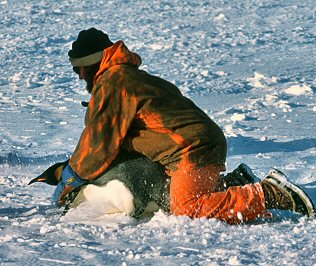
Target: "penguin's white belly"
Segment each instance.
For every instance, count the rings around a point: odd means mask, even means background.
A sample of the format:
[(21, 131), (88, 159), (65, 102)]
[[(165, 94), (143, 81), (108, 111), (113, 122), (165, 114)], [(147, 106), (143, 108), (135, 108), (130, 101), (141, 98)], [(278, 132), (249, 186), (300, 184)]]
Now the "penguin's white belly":
[[(98, 213), (106, 214), (110, 214), (123, 213), (129, 216), (132, 216), (135, 210), (134, 200), (134, 196), (128, 187), (122, 182), (118, 180), (113, 180), (102, 186), (98, 186), (91, 184), (83, 187), (79, 192), (77, 196), (71, 205), (71, 208), (75, 208), (82, 203), (84, 203), (95, 208), (98, 208)], [(146, 207), (144, 211), (144, 215), (149, 215), (158, 210), (159, 208), (157, 204), (153, 202), (149, 202)]]
[(117, 180), (112, 180), (102, 187), (90, 184), (82, 188), (75, 199), (70, 208), (75, 208), (79, 205), (84, 202), (95, 207), (97, 206), (101, 212), (105, 214), (122, 213), (129, 215), (133, 213), (135, 208), (134, 203), (134, 197), (130, 190), (126, 186), (125, 184)]

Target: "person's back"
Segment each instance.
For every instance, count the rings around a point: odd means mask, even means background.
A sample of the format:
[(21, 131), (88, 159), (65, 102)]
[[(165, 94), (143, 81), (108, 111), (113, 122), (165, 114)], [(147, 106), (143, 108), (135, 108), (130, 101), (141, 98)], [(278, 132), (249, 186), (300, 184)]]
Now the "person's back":
[[(126, 93), (126, 99), (135, 99), (133, 104), (137, 105), (135, 116), (125, 138), (123, 148), (134, 150), (145, 155), (153, 161), (157, 161), (166, 166), (167, 169), (172, 168), (173, 163), (178, 163), (180, 157), (185, 153), (189, 154), (191, 160), (202, 166), (206, 164), (212, 163), (224, 166), (226, 154), (226, 140), (224, 134), (217, 124), (212, 121), (208, 116), (189, 99), (183, 96), (178, 88), (169, 82), (139, 69), (134, 66), (126, 65), (117, 65), (110, 68), (102, 74), (98, 80), (99, 88), (103, 86), (106, 92), (114, 95), (119, 94)], [(111, 104), (115, 106), (115, 100)]]

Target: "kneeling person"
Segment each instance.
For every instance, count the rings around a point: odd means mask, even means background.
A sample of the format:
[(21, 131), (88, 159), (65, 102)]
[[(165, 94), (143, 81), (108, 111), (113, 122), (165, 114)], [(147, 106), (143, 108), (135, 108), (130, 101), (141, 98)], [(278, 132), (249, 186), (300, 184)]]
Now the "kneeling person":
[(260, 183), (229, 187), (225, 189), (221, 186), (220, 175), (225, 169), (227, 144), (224, 134), (218, 125), (190, 100), (182, 95), (179, 89), (169, 82), (139, 69), (142, 60), (139, 55), (130, 51), (126, 46), (123, 41), (111, 42), (106, 34), (101, 31), (92, 28), (80, 32), (69, 53), (69, 58), (74, 70), (87, 84), (87, 89), (91, 96), (85, 118), (85, 126), (78, 144), (68, 164), (65, 168), (54, 195), (56, 204), (62, 205), (66, 197), (73, 189), (102, 176), (109, 168), (114, 160), (122, 150), (140, 153), (153, 162), (157, 162), (163, 167), (170, 179), (170, 210), (173, 215), (185, 215), (193, 218), (198, 217), (216, 218), (231, 224), (250, 221), (266, 215), (267, 192), (271, 187)]

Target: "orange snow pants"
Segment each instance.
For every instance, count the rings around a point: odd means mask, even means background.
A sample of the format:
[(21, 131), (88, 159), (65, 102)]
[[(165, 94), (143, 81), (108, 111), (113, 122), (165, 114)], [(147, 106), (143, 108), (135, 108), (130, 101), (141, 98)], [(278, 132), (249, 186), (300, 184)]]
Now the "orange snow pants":
[(187, 161), (182, 163), (178, 166), (178, 170), (167, 172), (171, 176), (170, 193), (170, 203), (171, 213), (178, 215), (184, 215), (193, 218), (199, 218), (203, 217), (212, 218), (216, 218), (231, 224), (236, 224), (253, 220), (266, 213), (264, 196), (262, 188), (260, 184), (250, 184), (243, 186), (230, 187), (225, 191), (216, 191), (219, 174), (223, 167), (219, 167), (212, 165), (200, 168), (195, 167), (193, 163)]

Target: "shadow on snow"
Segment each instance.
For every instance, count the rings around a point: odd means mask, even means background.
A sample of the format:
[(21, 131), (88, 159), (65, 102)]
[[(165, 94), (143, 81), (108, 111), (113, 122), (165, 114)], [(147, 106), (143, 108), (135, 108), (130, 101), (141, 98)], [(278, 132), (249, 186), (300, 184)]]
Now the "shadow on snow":
[(69, 154), (51, 155), (44, 156), (40, 157), (28, 157), (19, 155), (15, 153), (9, 153), (5, 156), (0, 156), (0, 164), (7, 164), (15, 166), (16, 165), (21, 165), (25, 166), (30, 165), (37, 165), (41, 164), (54, 163), (67, 160), (70, 156)]
[(277, 142), (273, 140), (262, 141), (254, 138), (248, 137), (239, 136), (237, 137), (231, 137), (227, 138), (228, 144), (228, 155), (253, 154), (263, 153), (280, 152), (292, 152), (303, 151), (312, 148), (316, 148), (316, 139), (303, 139), (284, 142)]

